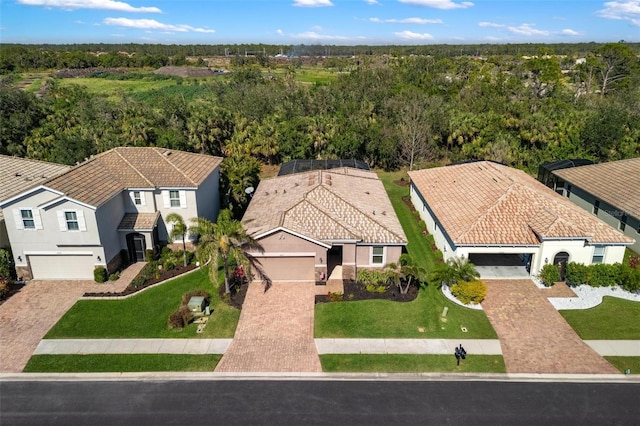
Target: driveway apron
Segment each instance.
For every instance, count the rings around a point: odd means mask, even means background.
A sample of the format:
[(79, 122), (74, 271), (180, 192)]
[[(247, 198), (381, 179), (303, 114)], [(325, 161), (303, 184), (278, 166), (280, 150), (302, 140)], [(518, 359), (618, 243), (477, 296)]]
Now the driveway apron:
[(484, 280), (488, 289), (486, 297), (482, 304), (483, 309), (499, 337), (507, 372), (512, 373), (600, 374), (619, 374), (619, 371), (584, 343), (547, 299), (546, 289), (540, 289), (530, 280)]
[(313, 337), (315, 289), (314, 283), (292, 282), (276, 282), (265, 292), (263, 283), (253, 281), (249, 286), (233, 341), (216, 368), (215, 372), (321, 372), (320, 362)]

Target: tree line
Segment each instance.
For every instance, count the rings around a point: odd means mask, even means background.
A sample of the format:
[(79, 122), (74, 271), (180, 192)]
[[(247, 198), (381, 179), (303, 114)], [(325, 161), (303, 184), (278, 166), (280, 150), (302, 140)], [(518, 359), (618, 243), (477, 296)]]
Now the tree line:
[[(299, 84), (296, 79), (298, 68), (285, 64), (281, 78), (269, 72), (275, 64), (235, 64), (228, 78), (211, 80), (179, 78), (165, 88), (137, 94), (118, 93), (109, 97), (94, 95), (81, 86), (61, 85), (53, 78), (40, 98), (16, 88), (7, 76), (0, 84), (0, 153), (73, 165), (89, 156), (119, 146), (156, 146), (223, 156), (223, 205), (241, 213), (248, 200), (244, 188), (257, 184), (261, 164), (277, 164), (295, 158), (356, 158), (378, 168), (420, 167), (432, 163), (445, 163), (473, 158), (489, 159), (534, 172), (542, 162), (568, 158), (588, 158), (599, 162), (640, 156), (640, 63), (632, 49), (624, 42), (601, 45), (581, 62), (568, 64), (558, 56), (545, 55), (529, 58), (507, 55), (484, 58), (419, 56), (397, 57), (373, 56), (324, 84)], [(113, 78), (106, 71), (93, 78)]]

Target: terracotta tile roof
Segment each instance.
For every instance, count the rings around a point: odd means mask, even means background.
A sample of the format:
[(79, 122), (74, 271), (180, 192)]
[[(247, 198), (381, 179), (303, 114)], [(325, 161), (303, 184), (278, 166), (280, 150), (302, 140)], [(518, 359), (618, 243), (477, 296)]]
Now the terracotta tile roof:
[(456, 245), (538, 245), (541, 238), (587, 238), (594, 243), (633, 243), (631, 239), (582, 209), (520, 170), (484, 161), (409, 172), (411, 180)]
[(557, 170), (552, 173), (573, 185), (580, 188), (603, 201), (625, 212), (630, 215), (640, 219), (640, 157), (630, 159)]
[[(15, 157), (0, 155), (0, 201), (8, 199), (20, 193), (39, 185), (56, 176), (70, 169), (69, 166)], [(2, 211), (0, 211), (0, 221), (3, 217)]]
[(338, 168), (325, 171), (313, 171), (282, 176), (261, 181), (242, 220), (249, 233), (253, 235), (258, 235), (282, 227), (320, 241), (342, 240), (346, 239), (372, 243), (405, 244), (407, 239), (380, 180), (374, 172), (345, 168)]
[(155, 212), (151, 213), (126, 213), (123, 217), (118, 227), (118, 230), (129, 231), (133, 230), (138, 231), (152, 230), (155, 226), (160, 214), (159, 212)]
[(152, 147), (120, 147), (100, 154), (73, 168), (66, 173), (46, 182), (46, 186), (55, 189), (76, 200), (97, 207), (124, 189), (129, 188), (196, 187), (221, 164), (222, 158), (205, 155)]

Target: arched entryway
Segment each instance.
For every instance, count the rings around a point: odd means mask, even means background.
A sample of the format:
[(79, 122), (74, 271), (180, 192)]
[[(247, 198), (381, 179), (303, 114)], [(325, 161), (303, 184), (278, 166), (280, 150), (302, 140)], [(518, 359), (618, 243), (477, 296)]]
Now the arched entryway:
[(126, 236), (127, 244), (129, 255), (131, 262), (142, 262), (146, 261), (146, 241), (145, 236), (139, 233), (131, 233)]
[(569, 260), (569, 253), (563, 251), (556, 254), (554, 258), (553, 263), (554, 265), (558, 266), (561, 280), (564, 281), (566, 278), (566, 267)]

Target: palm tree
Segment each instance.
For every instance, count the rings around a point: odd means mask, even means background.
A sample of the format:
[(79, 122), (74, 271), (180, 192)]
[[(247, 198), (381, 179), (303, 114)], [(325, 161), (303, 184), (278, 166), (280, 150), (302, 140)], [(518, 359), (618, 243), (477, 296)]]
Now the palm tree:
[(476, 269), (474, 264), (470, 262), (465, 257), (455, 257), (447, 260), (445, 264), (441, 265), (432, 272), (430, 280), (434, 282), (439, 286), (443, 284), (450, 284), (461, 281), (471, 281), (480, 277), (480, 275)]
[(251, 266), (255, 268), (260, 276), (264, 278), (263, 271), (248, 251), (252, 249), (262, 251), (262, 247), (247, 233), (240, 222), (232, 219), (231, 211), (225, 209), (220, 212), (217, 222), (213, 223), (205, 218), (193, 218), (194, 225), (190, 228), (193, 233), (199, 236), (196, 253), (199, 261), (203, 264), (210, 261), (209, 276), (212, 282), (217, 285), (218, 281), (218, 265), (221, 259), (223, 264), (225, 285), (225, 293), (229, 294), (231, 292), (229, 280), (230, 280), (232, 261), (237, 265), (244, 268), (246, 276), (251, 276)]
[[(399, 289), (401, 294), (407, 294), (409, 288), (414, 280), (419, 280), (426, 272), (423, 267), (415, 263), (412, 257), (407, 253), (405, 253), (400, 256), (398, 263), (389, 263), (385, 268), (391, 279)], [(406, 286), (402, 285), (401, 277), (406, 280)]]
[(169, 213), (166, 218), (166, 222), (173, 225), (171, 230), (169, 233), (169, 237), (170, 243), (177, 239), (181, 239), (183, 244), (183, 254), (184, 266), (187, 266), (186, 247), (186, 236), (188, 228), (183, 219), (179, 214), (175, 213)]

